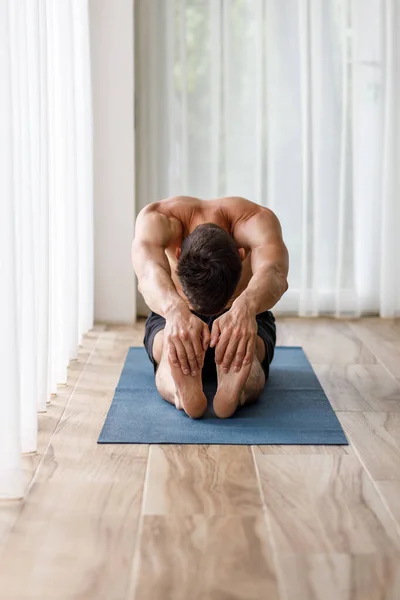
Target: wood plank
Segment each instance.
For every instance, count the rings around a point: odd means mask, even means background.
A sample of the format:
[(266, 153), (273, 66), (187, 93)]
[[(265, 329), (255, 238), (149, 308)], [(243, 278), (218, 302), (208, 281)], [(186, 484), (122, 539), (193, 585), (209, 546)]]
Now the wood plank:
[(362, 461), (374, 480), (387, 480), (400, 479), (400, 412), (338, 412), (337, 414), (341, 423)]
[[(76, 394), (92, 396), (99, 402), (91, 404), (92, 409), (97, 409), (101, 406), (100, 410), (106, 410), (111, 402), (115, 388), (119, 380), (129, 347), (136, 337), (130, 330), (125, 336), (119, 337), (118, 333), (114, 331), (105, 331), (99, 338), (88, 362), (76, 388)], [(85, 399), (89, 402), (89, 397)], [(105, 402), (101, 401), (105, 398)], [(85, 401), (83, 403), (86, 407)]]
[(373, 484), (357, 458), (350, 456), (321, 455), (299, 456), (269, 456), (258, 454), (256, 456), (267, 514), (278, 555), (312, 553), (368, 553), (377, 552), (386, 553), (400, 548), (400, 538), (394, 527), (394, 521), (387, 512)]
[(277, 336), (276, 345), (279, 346), (297, 346), (301, 345), (301, 341), (299, 340), (299, 336), (296, 336), (293, 325), (291, 327), (291, 322), (288, 318), (282, 317), (276, 317), (276, 332)]
[(377, 481), (376, 484), (377, 488), (390, 512), (400, 528), (400, 480), (393, 480), (391, 481)]
[(26, 490), (32, 480), (54, 433), (58, 425), (66, 407), (76, 389), (77, 384), (80, 379), (86, 365), (92, 354), (102, 332), (105, 327), (96, 327), (95, 329), (84, 336), (80, 347), (78, 351), (76, 360), (71, 361), (67, 371), (67, 383), (58, 387), (57, 394), (52, 396), (46, 407), (46, 412), (39, 413), (38, 418), (38, 428), (37, 451), (33, 453), (22, 455), (23, 482)]
[[(85, 366), (85, 370), (80, 375), (79, 381), (74, 390), (74, 404), (76, 404), (79, 396), (80, 403), (85, 409), (89, 408), (94, 410), (99, 408), (104, 411), (109, 406), (114, 390), (119, 378), (130, 344), (135, 338), (134, 330), (128, 329), (125, 336), (114, 331), (103, 331), (99, 337), (91, 353), (90, 359)], [(71, 370), (77, 369), (77, 362), (73, 361), (70, 366)], [(104, 404), (98, 401), (105, 396), (107, 401)], [(97, 402), (91, 401), (95, 398)]]
[(311, 455), (315, 454), (324, 455), (354, 455), (354, 451), (351, 446), (333, 445), (260, 445), (256, 446), (253, 446), (254, 454), (258, 453), (268, 455)]
[(392, 375), (399, 381), (400, 379), (400, 343), (383, 342), (379, 340), (372, 342), (365, 342), (377, 358)]
[(3, 500), (0, 503), (0, 555), (7, 538), (13, 527), (19, 515), (21, 510), (22, 502), (18, 500), (7, 501)]
[(134, 584), (134, 592), (131, 597), (135, 600), (148, 600), (152, 599), (167, 600), (253, 600), (278, 599), (279, 597), (271, 550), (265, 525), (263, 519), (252, 516), (216, 516), (208, 518), (202, 515), (165, 517), (154, 515), (144, 517), (143, 528)]
[(281, 562), (281, 569), (285, 574), (283, 582), (286, 600), (397, 600), (400, 596), (400, 571), (397, 567), (400, 563), (400, 555), (374, 554), (357, 555), (337, 554), (314, 554), (309, 555), (284, 557)]
[(396, 378), (400, 380), (400, 336), (398, 327), (392, 327), (388, 328), (386, 323), (375, 323), (373, 327), (368, 321), (360, 320), (351, 323), (351, 328), (354, 332), (392, 375)]
[[(138, 472), (142, 472), (143, 466), (147, 461), (148, 445), (122, 445), (96, 444), (118, 381), (130, 339), (116, 340), (116, 333), (105, 332), (101, 336), (81, 376), (55, 431), (48, 451), (43, 459), (37, 474), (37, 481), (80, 481), (84, 482), (97, 481), (127, 481)], [(115, 357), (115, 361), (110, 361), (110, 353)], [(92, 363), (97, 358), (97, 364)]]
[(333, 364), (329, 365), (314, 365), (314, 369), (323, 388), (335, 410), (344, 411), (400, 411), (400, 384), (380, 365), (342, 365)]
[(390, 342), (400, 342), (400, 318), (395, 318), (363, 317), (365, 318), (350, 320), (349, 325), (357, 332), (362, 330), (367, 333), (367, 332), (371, 335), (378, 338), (383, 341)]
[(83, 336), (82, 342), (78, 349), (76, 358), (70, 361), (67, 371), (67, 380), (58, 390), (57, 395), (62, 394), (65, 388), (74, 388), (83, 370), (91, 356), (100, 338), (104, 331), (105, 327), (95, 326), (95, 329), (94, 329)]
[[(98, 380), (92, 388), (85, 380), (82, 385), (75, 389), (73, 396), (73, 402), (70, 403), (75, 411), (80, 410), (84, 412), (90, 411), (99, 413), (103, 416), (107, 413), (112, 401), (114, 394), (114, 385), (106, 389), (102, 390)], [(107, 376), (105, 378), (107, 382)]]
[(106, 413), (78, 410), (70, 407), (66, 411), (52, 439), (51, 444), (41, 463), (36, 476), (36, 481), (64, 481), (87, 482), (112, 481), (128, 481), (142, 471), (147, 462), (148, 446), (144, 445), (97, 444), (98, 437), (105, 419)]
[[(140, 511), (142, 492), (147, 464), (147, 446), (97, 445), (97, 438), (102, 425), (132, 337), (131, 332), (118, 340), (116, 333), (103, 331), (104, 327), (86, 338), (77, 360), (70, 363), (68, 386), (62, 386), (45, 414), (39, 416), (40, 430), (39, 437), (45, 456), (40, 454), (24, 457), (24, 461), (40, 462), (33, 487), (27, 498), (6, 544), (0, 569), (0, 588), (8, 591), (6, 597), (42, 598), (54, 598), (54, 589), (63, 589), (63, 598), (119, 598), (124, 596), (128, 584)], [(27, 576), (22, 582), (17, 570)], [(114, 555), (109, 559), (108, 552)]]
[(376, 364), (377, 360), (374, 355), (362, 342), (346, 321), (330, 319), (299, 319), (285, 319), (283, 323), (279, 320), (277, 326), (279, 343), (302, 346), (312, 364)]
[(102, 364), (124, 364), (129, 347), (134, 346), (143, 346), (143, 337), (144, 333), (141, 326), (134, 326), (125, 330), (117, 329), (107, 329), (102, 335), (99, 342), (96, 347), (96, 351), (92, 357), (91, 364), (95, 365)]
[[(78, 350), (77, 359), (71, 362), (73, 369), (68, 368), (68, 375), (67, 384), (59, 387), (58, 392), (47, 405), (47, 411), (38, 414), (38, 430), (37, 451), (33, 453), (22, 455), (23, 480), (25, 489), (28, 488), (45, 453), (52, 436), (55, 431), (66, 406), (74, 390), (76, 383), (81, 375), (86, 364), (100, 335), (105, 328), (104, 326), (95, 326), (93, 330), (85, 335)], [(23, 502), (0, 502), (0, 547), (5, 544), (18, 518), (23, 507)]]
[(34, 474), (63, 415), (66, 407), (71, 400), (72, 396), (76, 396), (80, 381), (82, 380), (84, 369), (88, 366), (88, 362), (94, 354), (94, 350), (105, 327), (103, 326), (97, 326), (94, 330), (85, 335), (82, 342), (82, 346), (78, 352), (77, 359), (71, 362), (68, 368), (68, 375), (67, 384), (59, 387), (57, 393), (47, 405), (47, 411), (38, 415), (38, 445), (37, 452), (29, 455), (23, 456), (23, 466), (28, 482)]
[(146, 490), (143, 507), (144, 514), (153, 515), (168, 515), (173, 516), (202, 514), (207, 516), (218, 515), (256, 515), (262, 513), (262, 505), (258, 481), (250, 448), (245, 446), (215, 446), (164, 445), (150, 447)]
[(11, 536), (0, 557), (0, 589), (3, 598), (34, 599), (73, 598), (77, 600), (110, 600), (125, 597), (128, 584), (140, 509), (144, 472), (123, 483), (93, 483), (76, 485), (72, 482), (34, 484)]
[(26, 489), (34, 476), (42, 460), (47, 449), (53, 434), (57, 427), (73, 390), (70, 386), (66, 386), (58, 395), (52, 398), (51, 403), (48, 404), (46, 413), (40, 413), (38, 416), (38, 433), (37, 450), (35, 453), (27, 454), (22, 456), (22, 464), (25, 488)]

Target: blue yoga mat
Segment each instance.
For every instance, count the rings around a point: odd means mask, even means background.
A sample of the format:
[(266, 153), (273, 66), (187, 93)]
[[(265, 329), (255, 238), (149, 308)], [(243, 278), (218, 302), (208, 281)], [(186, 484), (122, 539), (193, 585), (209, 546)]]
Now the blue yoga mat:
[(341, 426), (306, 356), (300, 347), (277, 347), (271, 368), (269, 380), (262, 395), (257, 404), (241, 408), (230, 419), (220, 420), (212, 412), (212, 399), (216, 385), (205, 385), (205, 392), (209, 401), (208, 411), (202, 419), (193, 420), (161, 398), (155, 386), (153, 368), (143, 348), (130, 348), (112, 403), (98, 441), (102, 443), (149, 443), (250, 445), (261, 444), (348, 444)]

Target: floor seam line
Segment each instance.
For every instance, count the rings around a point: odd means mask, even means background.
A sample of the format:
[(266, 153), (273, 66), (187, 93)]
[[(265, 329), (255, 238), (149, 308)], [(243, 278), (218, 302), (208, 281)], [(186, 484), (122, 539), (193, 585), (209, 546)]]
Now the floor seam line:
[[(361, 454), (358, 449), (352, 438), (351, 433), (344, 431), (348, 437), (352, 447), (355, 455), (357, 459), (360, 463), (367, 476), (381, 501), (385, 511), (395, 526), (399, 544), (399, 551), (400, 549), (400, 524), (394, 516), (391, 511), (384, 497), (371, 474), (365, 463), (362, 458)], [(345, 410), (340, 412), (346, 412)]]
[[(399, 384), (398, 378), (396, 377), (385, 363), (375, 352), (371, 347), (369, 343), (362, 338), (353, 327), (352, 323), (348, 323), (351, 330), (358, 339), (369, 351), (373, 355), (377, 361), (377, 364), (382, 367), (397, 384)], [(366, 363), (359, 363), (361, 366)]]
[(135, 545), (132, 560), (131, 566), (128, 578), (128, 582), (126, 596), (125, 595), (126, 600), (134, 600), (136, 593), (136, 585), (139, 568), (140, 553), (140, 549), (143, 531), (144, 513), (144, 508), (148, 485), (152, 444), (149, 444), (149, 447), (147, 459), (146, 469), (143, 481), (142, 501), (141, 505)]
[(250, 446), (257, 481), (262, 504), (262, 517), (268, 533), (272, 551), (272, 557), (277, 583), (278, 593), (280, 600), (289, 600), (283, 582), (284, 581), (279, 559), (278, 553), (273, 534), (268, 509), (266, 505), (259, 471), (254, 450), (254, 446)]

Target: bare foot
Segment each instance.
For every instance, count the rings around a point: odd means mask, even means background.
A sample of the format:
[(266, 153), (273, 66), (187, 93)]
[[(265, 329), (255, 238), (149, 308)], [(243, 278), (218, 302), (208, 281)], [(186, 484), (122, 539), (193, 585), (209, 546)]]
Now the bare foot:
[(201, 371), (198, 372), (196, 376), (189, 375), (185, 375), (180, 368), (177, 368), (170, 364), (170, 368), (176, 391), (175, 398), (175, 404), (178, 409), (183, 409), (191, 418), (199, 418), (203, 416), (207, 409), (207, 400), (203, 391), (202, 382)]
[(249, 376), (251, 369), (251, 363), (247, 366), (243, 366), (239, 372), (234, 372), (232, 367), (228, 373), (224, 373), (221, 366), (217, 365), (218, 386), (213, 405), (215, 414), (220, 418), (227, 418), (233, 415), (238, 406), (244, 405), (245, 398), (243, 388)]

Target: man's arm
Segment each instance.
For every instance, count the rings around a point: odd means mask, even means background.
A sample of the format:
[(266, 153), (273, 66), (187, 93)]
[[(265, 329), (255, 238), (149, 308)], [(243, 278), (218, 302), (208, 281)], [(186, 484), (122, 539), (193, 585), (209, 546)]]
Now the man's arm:
[(166, 216), (159, 213), (152, 207), (146, 207), (137, 217), (135, 232), (135, 238), (132, 245), (132, 258), (134, 269), (138, 279), (138, 286), (148, 306), (155, 312), (163, 316), (166, 320), (164, 338), (168, 348), (169, 357), (174, 366), (180, 367), (185, 374), (196, 375), (197, 369), (201, 369), (205, 351), (209, 344), (210, 334), (205, 323), (192, 314), (187, 304), (178, 293), (172, 280), (170, 266), (165, 251), (168, 246), (179, 233), (176, 229), (180, 223), (173, 224)]
[(276, 304), (288, 288), (287, 278), (289, 265), (288, 251), (283, 241), (281, 228), (278, 218), (270, 211), (264, 211), (238, 226), (235, 237), (240, 246), (251, 249), (251, 257), (252, 277), (246, 289), (234, 302), (238, 305), (245, 304), (251, 311), (255, 315), (270, 309)]
[(237, 373), (243, 365), (251, 364), (254, 358), (255, 341), (257, 332), (256, 315), (273, 307), (278, 301), (288, 288), (287, 280), (288, 270), (288, 251), (283, 241), (279, 219), (270, 211), (262, 211), (236, 227), (234, 234), (235, 240), (239, 245), (251, 251), (251, 257), (252, 277), (246, 289), (234, 302), (230, 310), (214, 322), (211, 337), (211, 346), (216, 346), (216, 363), (221, 365), (226, 373), (232, 366)]
[(179, 295), (171, 278), (170, 266), (165, 251), (171, 241), (174, 234), (170, 220), (166, 216), (146, 207), (137, 217), (134, 240), (132, 246), (132, 261), (138, 280), (138, 288), (150, 309), (166, 318), (171, 310), (188, 308), (185, 302)]

